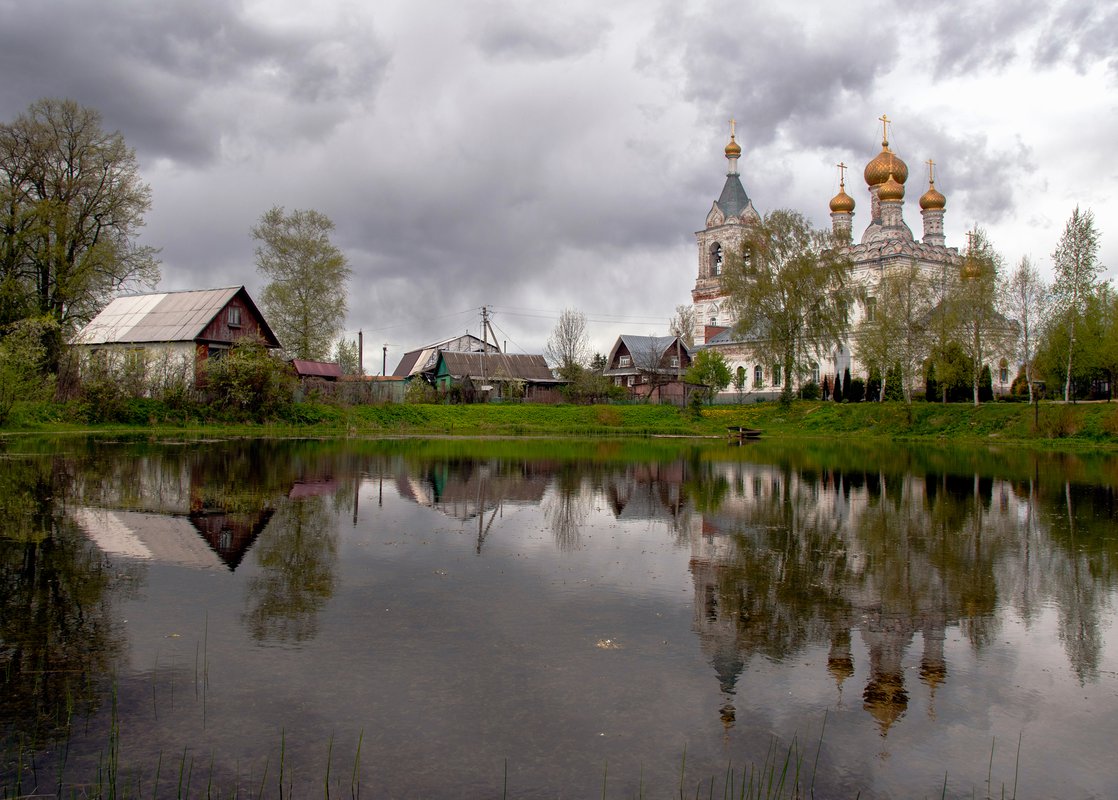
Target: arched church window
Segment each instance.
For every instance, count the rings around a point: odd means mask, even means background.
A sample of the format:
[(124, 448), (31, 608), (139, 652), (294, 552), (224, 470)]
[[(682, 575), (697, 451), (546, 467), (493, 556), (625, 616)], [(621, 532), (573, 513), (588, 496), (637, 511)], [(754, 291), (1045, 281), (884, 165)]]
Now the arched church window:
[(778, 364), (773, 366), (772, 373), (772, 386), (782, 386), (782, 366)]
[(1006, 385), (1009, 381), (1009, 373), (1007, 360), (1003, 358), (1000, 362), (999, 369), (999, 382)]
[(872, 322), (875, 320), (876, 310), (876, 297), (867, 297), (865, 303), (866, 321)]
[(746, 384), (746, 371), (744, 366), (738, 366), (736, 372), (736, 387), (744, 387)]
[(811, 368), (812, 382), (819, 383), (819, 365), (815, 362), (811, 362)]
[(754, 388), (762, 388), (763, 384), (763, 368), (759, 365), (755, 365), (754, 370)]
[(710, 254), (711, 272), (712, 276), (720, 276), (722, 273), (724, 256), (721, 244), (716, 242), (711, 248)]

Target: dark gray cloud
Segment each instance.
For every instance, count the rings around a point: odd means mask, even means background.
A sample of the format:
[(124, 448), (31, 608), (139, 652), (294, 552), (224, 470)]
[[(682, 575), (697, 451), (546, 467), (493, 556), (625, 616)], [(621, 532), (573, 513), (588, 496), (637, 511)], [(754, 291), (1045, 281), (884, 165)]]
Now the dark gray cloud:
[(389, 60), (373, 31), (362, 25), (296, 29), (280, 27), (249, 16), (242, 4), (213, 0), (174, 0), (164, 3), (84, 2), (80, 0), (50, 0), (38, 4), (0, 2), (0, 69), (6, 77), (0, 85), (0, 103), (8, 112), (43, 96), (69, 97), (100, 110), (110, 126), (119, 127), (144, 158), (169, 158), (195, 165), (213, 161), (231, 138), (306, 139), (323, 136), (350, 113), (353, 104), (371, 103)]

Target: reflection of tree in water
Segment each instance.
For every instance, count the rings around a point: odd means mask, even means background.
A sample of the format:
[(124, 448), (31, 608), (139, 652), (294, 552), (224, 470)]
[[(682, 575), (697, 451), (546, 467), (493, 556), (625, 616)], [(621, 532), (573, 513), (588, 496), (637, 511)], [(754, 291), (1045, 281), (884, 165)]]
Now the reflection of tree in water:
[(247, 590), (249, 607), (244, 620), (255, 639), (302, 643), (317, 634), (317, 614), (334, 593), (337, 552), (337, 533), (334, 527), (334, 517), (326, 497), (314, 496), (295, 500), (281, 500), (267, 528), (259, 536), (252, 552), (262, 573), (250, 581)]
[(593, 498), (593, 494), (588, 484), (583, 481), (582, 473), (575, 464), (566, 464), (559, 467), (552, 490), (545, 495), (542, 501), (543, 512), (550, 525), (557, 546), (564, 552), (570, 552), (580, 548), (580, 530), (588, 515)]
[(1051, 503), (1050, 520), (1051, 537), (1066, 557), (1053, 560), (1053, 587), (1057, 595), (1060, 637), (1070, 662), (1081, 683), (1097, 678), (1103, 647), (1102, 624), (1099, 611), (1107, 604), (1115, 582), (1115, 566), (1118, 559), (1118, 538), (1115, 534), (1115, 521), (1118, 517), (1118, 504), (1114, 487), (1086, 486), (1065, 481), (1062, 486), (1052, 486), (1046, 494)]
[(7, 460), (0, 472), (0, 505), (4, 514), (4, 531), (0, 539), (0, 726), (4, 738), (14, 735), (33, 742), (47, 736), (63, 735), (72, 715), (88, 713), (99, 704), (103, 677), (112, 673), (121, 645), (112, 628), (110, 600), (122, 577), (134, 580), (136, 575), (123, 575), (109, 566), (55, 504), (55, 499), (68, 491), (64, 472), (56, 459)]

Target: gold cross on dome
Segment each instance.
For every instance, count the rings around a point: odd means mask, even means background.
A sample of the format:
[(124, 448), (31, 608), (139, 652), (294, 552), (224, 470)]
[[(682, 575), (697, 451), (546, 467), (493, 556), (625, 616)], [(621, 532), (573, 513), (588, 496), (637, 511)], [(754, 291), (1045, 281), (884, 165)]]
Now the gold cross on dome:
[(730, 122), (731, 138), (734, 139), (735, 137), (735, 132), (736, 120), (732, 117), (729, 122)]
[(929, 168), (929, 183), (934, 185), (934, 168), (935, 164), (934, 160), (930, 159), (926, 162)]
[(883, 124), (883, 146), (887, 145), (888, 140), (888, 136), (887, 127), (890, 121), (887, 116), (884, 114), (878, 118)]
[(836, 165), (840, 171), (840, 188), (844, 186), (845, 171), (847, 170), (847, 166), (844, 162), (840, 162)]

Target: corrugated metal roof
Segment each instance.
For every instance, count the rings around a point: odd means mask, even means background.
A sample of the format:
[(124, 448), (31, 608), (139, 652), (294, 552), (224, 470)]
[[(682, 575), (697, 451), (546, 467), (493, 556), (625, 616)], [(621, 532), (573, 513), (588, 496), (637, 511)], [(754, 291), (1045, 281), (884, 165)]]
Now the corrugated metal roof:
[(292, 359), (292, 364), (298, 376), (309, 377), (338, 378), (343, 376), (341, 368), (339, 364), (334, 362), (325, 362), (297, 359)]
[(443, 351), (441, 355), (449, 374), (456, 377), (485, 378), (492, 380), (509, 379), (520, 379), (538, 383), (549, 382), (558, 383), (543, 355), (451, 352)]
[(91, 344), (191, 341), (198, 337), (221, 310), (243, 287), (238, 286), (203, 290), (157, 293), (119, 297), (110, 302), (75, 338), (75, 344)]
[(463, 352), (480, 352), (484, 348), (490, 352), (499, 352), (499, 348), (494, 343), (486, 343), (471, 334), (464, 334), (439, 341), (405, 353), (392, 374), (399, 377), (408, 377), (417, 373), (429, 370), (437, 364), (437, 356), (440, 351)]

